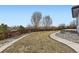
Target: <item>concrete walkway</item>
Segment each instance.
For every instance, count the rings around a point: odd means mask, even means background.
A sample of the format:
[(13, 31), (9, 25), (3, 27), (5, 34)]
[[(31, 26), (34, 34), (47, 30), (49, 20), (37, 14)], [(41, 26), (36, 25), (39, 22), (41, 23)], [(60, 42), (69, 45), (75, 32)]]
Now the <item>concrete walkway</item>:
[(31, 34), (32, 34), (31, 32), (30, 34), (26, 34), (21, 37), (17, 39), (12, 40), (12, 41), (4, 43), (1, 47), (0, 45), (0, 52), (1, 52), (10, 46), (14, 43), (23, 38), (30, 35)]
[(51, 38), (56, 40), (67, 45), (73, 49), (77, 52), (79, 52), (79, 44), (77, 43), (72, 42), (67, 40), (68, 39), (63, 39), (55, 35), (56, 33), (60, 33), (58, 32), (60, 31), (56, 32), (52, 34), (50, 34), (50, 36)]

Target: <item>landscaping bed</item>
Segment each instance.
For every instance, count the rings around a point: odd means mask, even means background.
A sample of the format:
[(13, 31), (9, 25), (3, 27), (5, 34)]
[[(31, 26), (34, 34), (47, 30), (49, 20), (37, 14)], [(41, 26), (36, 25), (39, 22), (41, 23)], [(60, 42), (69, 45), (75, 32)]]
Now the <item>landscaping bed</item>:
[(79, 43), (79, 34), (75, 32), (71, 31), (62, 31), (58, 33), (55, 35), (64, 39), (66, 39), (73, 42), (78, 43)]

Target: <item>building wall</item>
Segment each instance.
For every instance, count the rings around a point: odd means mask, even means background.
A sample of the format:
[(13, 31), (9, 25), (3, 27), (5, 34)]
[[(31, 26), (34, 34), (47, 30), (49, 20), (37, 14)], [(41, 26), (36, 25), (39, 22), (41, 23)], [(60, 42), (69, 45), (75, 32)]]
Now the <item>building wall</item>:
[(76, 16), (77, 26), (77, 31), (79, 34), (79, 13), (77, 18)]

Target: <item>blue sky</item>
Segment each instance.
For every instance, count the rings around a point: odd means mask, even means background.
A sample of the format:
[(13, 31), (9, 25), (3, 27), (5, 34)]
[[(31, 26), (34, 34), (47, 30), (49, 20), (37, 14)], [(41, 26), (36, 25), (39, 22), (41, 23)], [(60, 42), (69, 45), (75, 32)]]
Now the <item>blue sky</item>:
[(32, 14), (36, 11), (41, 12), (43, 16), (50, 15), (52, 17), (53, 23), (52, 25), (57, 26), (62, 23), (68, 24), (73, 20), (71, 10), (72, 6), (70, 5), (0, 5), (0, 24), (3, 23), (4, 23), (10, 26), (20, 25), (27, 26), (29, 24), (31, 24), (31, 18)]

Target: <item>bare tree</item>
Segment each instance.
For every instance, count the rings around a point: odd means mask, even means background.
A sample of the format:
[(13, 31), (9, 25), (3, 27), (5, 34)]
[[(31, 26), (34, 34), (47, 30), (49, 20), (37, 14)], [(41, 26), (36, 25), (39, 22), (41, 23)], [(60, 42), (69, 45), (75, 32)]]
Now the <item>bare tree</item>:
[(52, 18), (48, 15), (49, 16), (45, 16), (43, 19), (43, 24), (46, 29), (48, 29), (52, 23)]
[(39, 12), (34, 12), (32, 16), (32, 17), (31, 21), (35, 29), (37, 29), (39, 26), (40, 21), (42, 17), (42, 14)]
[(27, 24), (27, 28), (30, 29), (33, 27), (29, 24), (28, 26)]

